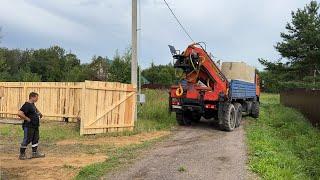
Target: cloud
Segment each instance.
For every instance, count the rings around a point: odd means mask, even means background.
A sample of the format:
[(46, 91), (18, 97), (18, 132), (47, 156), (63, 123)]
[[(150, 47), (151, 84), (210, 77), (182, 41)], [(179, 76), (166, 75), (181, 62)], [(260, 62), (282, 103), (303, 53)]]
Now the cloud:
[[(117, 48), (121, 51), (130, 46), (131, 38), (131, 0), (122, 0), (118, 1), (104, 0), (28, 0), (24, 1), (16, 0), (2, 0), (0, 8), (0, 24), (3, 28), (4, 37), (1, 45), (13, 48), (31, 48), (48, 47), (53, 44), (57, 44), (79, 55), (83, 62), (88, 62), (93, 55), (112, 56)], [(257, 60), (261, 57), (274, 60), (280, 57), (273, 47), (280, 40), (280, 32), (284, 30), (285, 25), (290, 19), (291, 11), (304, 6), (309, 0), (266, 0), (262, 1), (250, 0), (199, 0), (195, 1), (187, 0), (167, 0), (174, 11), (194, 39), (198, 41), (205, 41), (210, 52), (219, 59), (230, 61), (235, 60), (240, 60), (261, 68)], [(141, 13), (140, 60), (144, 68), (153, 61), (157, 64), (168, 64), (172, 59), (167, 44), (175, 45), (179, 49), (184, 49), (190, 42), (170, 13), (162, 0), (141, 0)]]
[[(273, 60), (280, 58), (278, 54), (273, 47), (280, 40), (280, 32), (284, 30), (285, 23), (289, 21), (291, 16), (290, 12), (304, 6), (308, 1), (288, 0), (277, 1), (277, 0), (262, 1), (246, 0), (233, 0), (229, 1), (217, 0), (202, 0), (194, 1), (176, 0), (174, 1), (169, 1), (172, 8), (193, 37), (197, 41), (205, 41), (208, 46), (208, 50), (212, 52), (217, 58), (228, 61), (244, 61), (261, 69), (261, 65), (256, 60), (261, 57)], [(148, 18), (142, 22), (143, 35), (142, 44), (148, 44), (149, 49), (157, 49), (159, 55), (166, 54), (165, 50), (159, 47), (164, 47), (166, 43), (173, 43), (178, 47), (184, 49), (189, 41), (164, 5), (160, 3), (154, 3), (153, 5), (143, 6), (143, 14), (142, 18)], [(159, 62), (169, 62), (170, 56)], [(150, 43), (149, 39), (153, 39), (158, 43)], [(161, 32), (157, 35), (151, 32)], [(156, 53), (154, 50), (152, 54)]]
[(0, 18), (2, 26), (5, 28), (8, 26), (13, 29), (16, 29), (27, 35), (31, 34), (39, 36), (40, 38), (44, 36), (50, 36), (57, 39), (63, 39), (69, 41), (77, 42), (81, 41), (81, 37), (86, 37), (90, 34), (90, 30), (86, 27), (80, 24), (58, 15), (37, 7), (31, 4), (24, 1), (5, 0), (1, 2), (0, 13)]

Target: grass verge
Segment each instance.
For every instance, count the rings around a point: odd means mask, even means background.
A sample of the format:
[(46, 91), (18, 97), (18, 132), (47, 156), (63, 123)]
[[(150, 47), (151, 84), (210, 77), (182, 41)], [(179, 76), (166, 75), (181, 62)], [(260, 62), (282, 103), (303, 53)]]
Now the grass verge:
[[(62, 122), (45, 122), (47, 123), (42, 123), (39, 129), (40, 131), (40, 138), (42, 142), (48, 142), (46, 143), (54, 142), (60, 140), (74, 138), (78, 138), (80, 137), (79, 132), (79, 128), (77, 124), (75, 123), (67, 123), (69, 124)], [(23, 136), (23, 133), (22, 126), (20, 125), (4, 124), (0, 124), (0, 137), (7, 138), (15, 140), (15, 139), (22, 140)]]
[(320, 131), (312, 126), (304, 117), (301, 113), (294, 109), (285, 107), (279, 103), (279, 95), (273, 94), (263, 94), (261, 97), (260, 116), (258, 120), (250, 119), (246, 126), (247, 143), (249, 148), (249, 166), (251, 170), (259, 175), (264, 179), (319, 179), (320, 175)]

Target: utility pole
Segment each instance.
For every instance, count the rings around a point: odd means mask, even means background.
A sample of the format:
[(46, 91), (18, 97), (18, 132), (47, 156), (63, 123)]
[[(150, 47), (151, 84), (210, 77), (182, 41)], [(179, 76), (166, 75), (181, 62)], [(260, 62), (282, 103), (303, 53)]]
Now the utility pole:
[[(137, 90), (137, 0), (132, 0), (132, 51), (131, 68), (131, 83)], [(135, 103), (136, 108), (135, 113), (135, 122), (137, 119), (137, 106)]]

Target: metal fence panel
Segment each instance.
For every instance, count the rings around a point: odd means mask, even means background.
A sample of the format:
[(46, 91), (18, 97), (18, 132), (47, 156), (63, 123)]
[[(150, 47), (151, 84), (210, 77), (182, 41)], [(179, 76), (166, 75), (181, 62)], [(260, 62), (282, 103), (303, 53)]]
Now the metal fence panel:
[(295, 108), (301, 111), (309, 120), (313, 125), (318, 126), (320, 125), (320, 90), (316, 90), (298, 89), (292, 89), (280, 93), (280, 103), (286, 106)]

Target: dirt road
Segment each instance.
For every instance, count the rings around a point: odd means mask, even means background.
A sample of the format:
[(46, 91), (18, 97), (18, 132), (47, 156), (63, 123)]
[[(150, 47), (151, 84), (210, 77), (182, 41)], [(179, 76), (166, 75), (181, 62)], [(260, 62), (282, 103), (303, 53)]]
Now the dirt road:
[(104, 177), (106, 179), (117, 179), (121, 180), (134, 179), (151, 179), (149, 180), (162, 179), (183, 179), (185, 180), (190, 179), (194, 180), (199, 179), (232, 179), (248, 179), (246, 167), (246, 147), (244, 141), (244, 129), (241, 127), (232, 132), (222, 132), (212, 125), (210, 125), (206, 122), (200, 122), (199, 124), (189, 127), (180, 127), (174, 131), (172, 136), (168, 139), (160, 143), (152, 149), (147, 152), (136, 161), (134, 163), (115, 172), (112, 172)]

